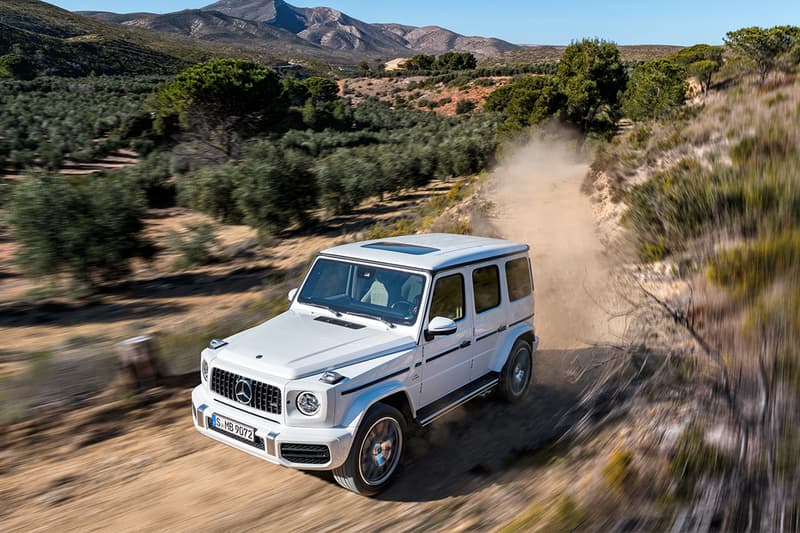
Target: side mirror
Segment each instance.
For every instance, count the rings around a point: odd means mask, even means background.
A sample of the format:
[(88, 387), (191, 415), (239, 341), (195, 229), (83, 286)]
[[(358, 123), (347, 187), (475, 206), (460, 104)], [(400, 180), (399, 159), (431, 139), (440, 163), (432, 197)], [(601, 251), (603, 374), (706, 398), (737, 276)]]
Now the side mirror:
[(425, 336), (426, 340), (430, 341), (436, 336), (450, 335), (456, 333), (457, 329), (456, 323), (451, 319), (439, 316), (437, 316), (430, 320), (428, 327), (425, 331)]
[(290, 290), (288, 294), (288, 300), (289, 302), (293, 302), (298, 291), (298, 288), (294, 288)]

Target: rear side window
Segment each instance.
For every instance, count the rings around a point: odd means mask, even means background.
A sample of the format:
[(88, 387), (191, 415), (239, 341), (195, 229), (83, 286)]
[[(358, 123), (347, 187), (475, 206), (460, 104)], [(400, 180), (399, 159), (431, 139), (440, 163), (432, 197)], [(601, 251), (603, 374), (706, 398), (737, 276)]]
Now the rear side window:
[(439, 316), (451, 319), (457, 321), (464, 318), (464, 280), (462, 274), (456, 274), (440, 278), (436, 282), (431, 303), (429, 319)]
[(527, 258), (519, 258), (507, 262), (505, 266), (509, 297), (511, 301), (517, 300), (528, 296), (532, 291), (531, 279), (530, 275), (529, 262)]
[(499, 270), (495, 264), (490, 266), (479, 268), (473, 271), (473, 289), (476, 313), (480, 313), (499, 306), (500, 302), (500, 293)]

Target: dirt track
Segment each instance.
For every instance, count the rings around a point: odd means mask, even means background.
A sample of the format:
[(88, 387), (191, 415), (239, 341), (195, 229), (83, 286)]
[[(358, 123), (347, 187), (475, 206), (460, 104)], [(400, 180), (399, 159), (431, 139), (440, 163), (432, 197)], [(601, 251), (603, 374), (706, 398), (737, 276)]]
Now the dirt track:
[(535, 265), (538, 331), (542, 340), (535, 367), (535, 386), (524, 403), (510, 408), (489, 400), (477, 400), (447, 416), (426, 433), (412, 439), (404, 475), (378, 500), (369, 500), (341, 490), (327, 474), (311, 475), (274, 466), (200, 437), (191, 427), (188, 389), (157, 394), (152, 404), (144, 397), (63, 420), (49, 420), (49, 427), (18, 428), (0, 448), (0, 522), (3, 530), (195, 530), (206, 526), (216, 530), (446, 530), (491, 529), (506, 523), (527, 506), (538, 489), (529, 458), (560, 431), (557, 425), (576, 398), (580, 384), (571, 384), (564, 375), (571, 362), (585, 363), (598, 355), (583, 342), (604, 336), (604, 319), (592, 300), (603, 297), (590, 291), (603, 286), (604, 268), (588, 200), (578, 192), (587, 167), (570, 162), (567, 153), (531, 147), (511, 159), (496, 175), (497, 226), (506, 237), (530, 242)]

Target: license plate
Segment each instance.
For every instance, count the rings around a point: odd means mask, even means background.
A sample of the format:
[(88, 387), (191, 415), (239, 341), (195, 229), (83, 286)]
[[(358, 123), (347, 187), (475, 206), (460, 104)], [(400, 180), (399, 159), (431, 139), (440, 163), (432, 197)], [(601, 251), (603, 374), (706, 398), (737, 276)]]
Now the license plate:
[(213, 414), (212, 417), (212, 425), (218, 429), (224, 432), (245, 440), (251, 441), (251, 442), (255, 440), (255, 429), (217, 414)]

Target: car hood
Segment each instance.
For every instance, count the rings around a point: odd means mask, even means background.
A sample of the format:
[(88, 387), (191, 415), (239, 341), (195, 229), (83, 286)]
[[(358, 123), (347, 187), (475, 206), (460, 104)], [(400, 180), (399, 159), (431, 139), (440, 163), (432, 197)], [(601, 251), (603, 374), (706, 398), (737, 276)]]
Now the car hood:
[[(376, 327), (367, 326), (356, 329), (330, 322), (332, 317), (288, 311), (262, 324), (234, 335), (226, 339), (228, 344), (218, 349), (215, 364), (228, 362), (289, 380), (301, 378), (405, 349), (413, 348), (416, 344), (413, 338), (385, 328), (382, 324), (376, 321)], [(348, 323), (347, 316), (337, 319)]]

